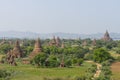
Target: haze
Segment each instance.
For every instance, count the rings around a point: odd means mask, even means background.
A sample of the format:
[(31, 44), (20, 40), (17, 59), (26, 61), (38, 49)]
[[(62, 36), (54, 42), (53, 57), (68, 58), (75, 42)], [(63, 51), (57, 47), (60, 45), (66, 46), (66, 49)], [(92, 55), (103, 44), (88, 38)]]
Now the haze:
[(0, 31), (28, 31), (40, 33), (50, 33), (57, 32), (76, 33), (85, 33), (89, 34), (93, 33), (104, 32), (106, 31), (106, 29), (110, 32), (120, 32), (120, 4), (120, 0), (0, 0)]

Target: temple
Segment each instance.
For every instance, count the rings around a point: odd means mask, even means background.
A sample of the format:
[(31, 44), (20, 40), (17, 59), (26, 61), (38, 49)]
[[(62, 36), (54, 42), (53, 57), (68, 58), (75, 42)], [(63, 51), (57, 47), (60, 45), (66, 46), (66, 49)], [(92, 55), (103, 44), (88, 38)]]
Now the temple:
[(31, 58), (32, 58), (41, 52), (42, 52), (41, 43), (40, 44), (40, 39), (38, 38), (35, 42), (34, 48), (32, 53), (28, 56)]
[(109, 34), (107, 30), (106, 29), (106, 33), (105, 33), (103, 38), (102, 39), (102, 40), (107, 41), (112, 41), (112, 39)]
[(87, 44), (87, 41), (85, 39), (82, 44), (84, 46), (88, 45)]
[(17, 40), (13, 49), (12, 52), (14, 54), (16, 58), (20, 58), (23, 57), (23, 53), (20, 47), (19, 41)]
[(92, 42), (92, 45), (95, 46), (96, 44), (96, 40), (95, 38)]
[(59, 37), (57, 37), (56, 40), (56, 46), (61, 46), (61, 41)]
[(64, 42), (63, 44), (62, 42), (61, 48), (65, 48)]
[(17, 65), (15, 61), (15, 53), (14, 55), (12, 50), (8, 51), (8, 52), (6, 56), (6, 60), (8, 63), (9, 64), (15, 66)]
[(50, 46), (55, 46), (60, 47), (61, 45), (61, 41), (59, 37), (55, 38), (55, 36), (53, 36), (53, 38), (49, 43)]
[(7, 55), (6, 56), (6, 61), (10, 64), (16, 66), (17, 65), (15, 61), (15, 58), (19, 58), (23, 57), (23, 53), (20, 47), (19, 42), (18, 40), (17, 40), (14, 46), (13, 50), (8, 51)]

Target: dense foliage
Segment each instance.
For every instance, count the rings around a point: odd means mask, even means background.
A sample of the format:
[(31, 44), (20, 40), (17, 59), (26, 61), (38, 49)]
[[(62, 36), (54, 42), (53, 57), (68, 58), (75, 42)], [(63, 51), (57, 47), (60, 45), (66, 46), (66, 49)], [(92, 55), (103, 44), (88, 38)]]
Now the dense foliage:
[(93, 58), (95, 62), (99, 62), (100, 63), (109, 59), (111, 59), (111, 57), (110, 53), (105, 50), (106, 49), (99, 48), (97, 49), (95, 49), (94, 52)]

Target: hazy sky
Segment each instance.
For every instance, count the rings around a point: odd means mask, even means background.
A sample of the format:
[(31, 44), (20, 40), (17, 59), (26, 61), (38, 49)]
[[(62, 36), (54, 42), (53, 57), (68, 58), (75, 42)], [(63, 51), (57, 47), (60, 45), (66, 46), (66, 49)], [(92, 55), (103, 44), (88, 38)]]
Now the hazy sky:
[(91, 34), (89, 33), (105, 32), (106, 28), (109, 32), (116, 32), (120, 33), (120, 0), (0, 0), (0, 31), (28, 31), (42, 33), (60, 32), (73, 33), (86, 33)]

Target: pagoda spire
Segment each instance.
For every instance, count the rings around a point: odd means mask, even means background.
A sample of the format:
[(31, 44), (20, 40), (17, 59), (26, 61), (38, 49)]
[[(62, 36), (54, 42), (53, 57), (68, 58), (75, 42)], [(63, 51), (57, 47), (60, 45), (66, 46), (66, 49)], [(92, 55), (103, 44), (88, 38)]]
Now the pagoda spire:
[(15, 56), (17, 58), (23, 57), (23, 53), (20, 47), (19, 41), (17, 40), (13, 49), (13, 52), (12, 52)]
[(101, 38), (105, 41), (111, 41), (112, 39), (109, 34), (108, 30), (106, 30), (106, 31), (103, 38)]
[(32, 52), (29, 56), (31, 58), (35, 56), (41, 52), (42, 52), (41, 44), (40, 39), (39, 37), (35, 42), (34, 48)]
[(41, 48), (40, 38), (38, 38), (35, 43), (34, 48), (34, 50), (32, 51), (37, 52), (41, 52), (42, 49)]

